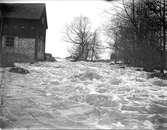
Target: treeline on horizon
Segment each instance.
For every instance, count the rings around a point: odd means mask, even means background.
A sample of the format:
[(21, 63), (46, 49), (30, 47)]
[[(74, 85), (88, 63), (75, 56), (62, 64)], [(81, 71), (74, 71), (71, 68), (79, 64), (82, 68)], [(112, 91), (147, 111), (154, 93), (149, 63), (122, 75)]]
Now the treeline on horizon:
[(121, 11), (118, 12), (114, 20), (114, 23), (109, 24), (106, 31), (108, 36), (113, 39), (114, 37), (114, 52), (111, 56), (111, 59), (113, 59), (116, 61), (114, 62), (121, 61), (126, 64), (133, 65), (131, 66), (136, 66), (153, 69), (159, 69), (162, 74), (166, 68), (166, 28), (167, 24), (166, 17), (167, 4), (166, 0), (131, 0), (126, 1), (122, 0), (122, 7)]
[[(108, 38), (108, 49), (115, 50), (111, 53), (110, 60), (115, 61), (115, 63), (120, 62), (120, 61), (131, 66), (141, 67), (151, 69), (159, 69), (162, 74), (164, 74), (164, 70), (167, 68), (166, 61), (166, 30), (167, 22), (166, 18), (167, 2), (166, 0), (111, 0), (110, 2), (118, 3), (115, 9), (120, 11), (114, 11), (116, 12), (113, 16), (112, 13), (113, 9), (105, 11), (110, 15), (110, 19), (103, 28), (105, 33), (104, 33)], [(101, 32), (97, 29), (92, 31), (90, 22), (88, 17), (81, 16), (80, 17), (76, 17), (72, 23), (66, 26), (65, 35), (65, 41), (73, 43), (72, 49), (70, 50), (71, 56), (75, 61), (82, 60), (88, 60), (93, 61), (99, 59), (99, 55), (105, 47), (102, 45), (99, 37)]]

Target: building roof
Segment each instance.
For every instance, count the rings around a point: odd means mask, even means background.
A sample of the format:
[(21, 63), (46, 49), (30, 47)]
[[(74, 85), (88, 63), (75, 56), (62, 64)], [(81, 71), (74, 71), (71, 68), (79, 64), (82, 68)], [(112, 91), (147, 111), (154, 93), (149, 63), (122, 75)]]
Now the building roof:
[(7, 3), (3, 4), (5, 3), (2, 4), (1, 2), (0, 6), (2, 10), (3, 8), (3, 17), (10, 18), (14, 18), (29, 19), (40, 19), (40, 18), (42, 15), (43, 11), (46, 11), (45, 6), (45, 4), (37, 3), (17, 3), (5, 4)]

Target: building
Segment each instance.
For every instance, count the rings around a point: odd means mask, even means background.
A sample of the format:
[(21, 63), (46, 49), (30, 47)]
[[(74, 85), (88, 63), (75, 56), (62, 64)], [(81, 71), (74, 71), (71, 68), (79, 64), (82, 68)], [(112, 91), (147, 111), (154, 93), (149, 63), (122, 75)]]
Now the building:
[(46, 29), (48, 28), (47, 24), (47, 20), (46, 9), (45, 4), (34, 3), (14, 4), (4, 4), (0, 4), (1, 9), (0, 18), (0, 25), (1, 23), (0, 30), (0, 52), (1, 61), (0, 59), (1, 66), (9, 66), (13, 64), (15, 62), (27, 62), (40, 61), (44, 60), (45, 56), (45, 45)]

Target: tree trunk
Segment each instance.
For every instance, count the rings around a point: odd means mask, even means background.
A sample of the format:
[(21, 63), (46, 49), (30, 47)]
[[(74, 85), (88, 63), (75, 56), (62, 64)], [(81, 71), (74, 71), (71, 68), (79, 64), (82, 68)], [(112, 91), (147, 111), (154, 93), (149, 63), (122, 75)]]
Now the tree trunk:
[(83, 55), (84, 51), (84, 46), (82, 46), (81, 49), (81, 51), (80, 51), (78, 56), (74, 59), (75, 62), (79, 60)]
[(166, 19), (165, 15), (166, 11), (165, 4), (166, 4), (165, 0), (162, 2), (164, 2), (163, 5), (163, 48), (162, 53), (163, 51), (162, 56), (162, 60), (163, 58), (161, 69), (161, 73), (165, 74), (164, 73), (164, 69), (166, 68)]
[(161, 27), (160, 36), (160, 72), (163, 73), (164, 73), (163, 70), (163, 49), (162, 46), (163, 48), (162, 44), (162, 40), (163, 42), (162, 37), (162, 29)]
[(3, 58), (2, 45), (2, 36), (3, 26), (3, 22), (2, 13), (0, 9), (0, 66), (3, 66)]

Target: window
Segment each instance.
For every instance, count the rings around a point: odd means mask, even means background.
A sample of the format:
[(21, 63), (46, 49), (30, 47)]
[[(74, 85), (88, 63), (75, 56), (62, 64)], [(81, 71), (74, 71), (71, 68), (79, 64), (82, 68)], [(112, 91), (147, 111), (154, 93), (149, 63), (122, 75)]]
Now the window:
[(14, 37), (10, 36), (8, 36), (6, 37), (5, 46), (8, 47), (14, 47)]

